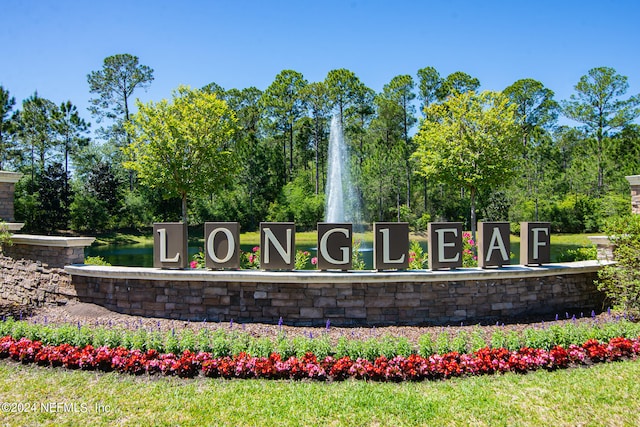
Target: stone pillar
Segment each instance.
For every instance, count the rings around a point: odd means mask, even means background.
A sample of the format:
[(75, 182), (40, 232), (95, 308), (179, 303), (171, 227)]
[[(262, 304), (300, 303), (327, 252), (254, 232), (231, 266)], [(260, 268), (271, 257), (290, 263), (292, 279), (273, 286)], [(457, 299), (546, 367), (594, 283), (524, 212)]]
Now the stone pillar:
[(629, 181), (631, 192), (631, 196), (632, 214), (640, 214), (640, 175), (634, 175), (632, 176), (628, 176), (625, 178)]
[[(589, 240), (596, 245), (598, 257), (598, 260), (603, 260), (610, 261), (614, 260), (613, 253), (615, 247), (609, 240), (607, 236), (588, 236)], [(631, 210), (632, 214), (640, 214), (640, 175), (626, 176), (626, 179), (629, 181), (631, 194)]]
[(14, 202), (15, 184), (22, 176), (22, 174), (13, 172), (0, 171), (0, 219), (9, 223), (14, 221)]
[(607, 236), (588, 236), (588, 239), (596, 246), (597, 252), (597, 259), (601, 261), (613, 261), (614, 259), (613, 254), (614, 246), (611, 242)]
[(71, 237), (18, 234), (13, 234), (11, 237), (12, 244), (3, 249), (5, 255), (17, 260), (22, 259), (35, 261), (39, 261), (51, 268), (62, 268), (67, 265), (80, 264), (84, 263), (84, 253), (85, 247), (90, 246), (96, 238), (92, 237)]

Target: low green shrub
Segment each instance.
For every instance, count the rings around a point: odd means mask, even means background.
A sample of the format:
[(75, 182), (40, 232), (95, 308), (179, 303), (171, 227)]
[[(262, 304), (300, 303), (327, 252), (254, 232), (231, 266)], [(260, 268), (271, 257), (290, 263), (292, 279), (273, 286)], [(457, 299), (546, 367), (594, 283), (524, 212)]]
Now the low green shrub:
[(583, 247), (575, 249), (569, 249), (562, 252), (557, 256), (557, 262), (569, 262), (591, 260), (597, 260), (597, 250), (595, 246), (591, 246), (589, 247)]
[(112, 265), (103, 258), (104, 257), (98, 256), (87, 256), (86, 258), (85, 256), (84, 264), (87, 265), (106, 266), (110, 266)]
[(606, 266), (599, 270), (597, 285), (599, 290), (603, 291), (616, 307), (628, 314), (638, 316), (640, 312), (640, 215), (631, 215), (612, 219), (606, 226), (605, 231), (614, 245), (613, 253), (616, 264)]
[(610, 317), (604, 322), (598, 319), (588, 319), (548, 324), (536, 324), (521, 330), (508, 327), (496, 327), (489, 330), (478, 327), (471, 329), (442, 328), (439, 332), (423, 334), (413, 344), (405, 337), (386, 335), (379, 337), (359, 338), (343, 336), (333, 341), (328, 334), (287, 337), (282, 331), (272, 338), (265, 336), (256, 337), (238, 329), (218, 327), (214, 329), (202, 328), (196, 332), (190, 328), (166, 331), (140, 327), (134, 330), (109, 325), (92, 327), (78, 324), (38, 324), (9, 318), (0, 322), (0, 336), (25, 337), (48, 345), (69, 344), (81, 347), (91, 344), (95, 347), (105, 346), (144, 350), (154, 349), (159, 352), (180, 354), (185, 350), (210, 353), (215, 357), (233, 356), (242, 353), (264, 357), (276, 352), (284, 359), (294, 356), (301, 357), (310, 352), (322, 360), (325, 356), (359, 358), (373, 361), (382, 355), (388, 358), (418, 354), (424, 357), (452, 352), (471, 353), (487, 346), (515, 351), (523, 347), (538, 348), (548, 350), (557, 345), (567, 347), (572, 344), (579, 345), (591, 339), (606, 342), (615, 337), (634, 338), (640, 337), (640, 324), (623, 317)]

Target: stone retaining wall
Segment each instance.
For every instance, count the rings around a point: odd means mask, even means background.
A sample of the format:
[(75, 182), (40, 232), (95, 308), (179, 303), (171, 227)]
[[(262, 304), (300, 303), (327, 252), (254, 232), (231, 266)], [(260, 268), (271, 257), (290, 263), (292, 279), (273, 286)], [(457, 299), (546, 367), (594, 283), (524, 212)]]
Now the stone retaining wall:
[(76, 299), (75, 289), (71, 286), (69, 275), (62, 269), (44, 267), (42, 263), (25, 260), (16, 260), (0, 254), (0, 297), (4, 305), (13, 304), (26, 308), (37, 307), (49, 304), (57, 305), (64, 304), (70, 300)]
[(187, 320), (227, 321), (277, 323), (281, 317), (287, 324), (304, 325), (324, 325), (328, 319), (335, 325), (437, 324), (505, 320), (519, 316), (534, 316), (568, 312), (577, 314), (601, 310), (604, 298), (594, 285), (599, 264), (593, 261), (546, 267), (530, 267), (512, 266), (494, 270), (467, 269), (450, 272), (415, 272), (321, 273), (293, 272), (201, 271), (195, 270), (175, 271), (113, 267), (67, 266), (80, 301), (98, 304), (120, 313)]
[(91, 237), (75, 237), (49, 236), (22, 234), (13, 234), (11, 237), (11, 244), (2, 248), (5, 255), (15, 259), (22, 259), (41, 262), (42, 264), (52, 268), (62, 268), (67, 265), (84, 263), (84, 248), (91, 245), (95, 238)]
[(12, 182), (0, 182), (0, 219), (10, 222), (14, 220), (14, 201), (13, 201), (15, 189), (15, 184)]
[(3, 252), (8, 256), (15, 259), (21, 259), (34, 261), (39, 260), (45, 265), (57, 268), (61, 268), (67, 265), (80, 263), (84, 262), (84, 247), (72, 247), (62, 248), (58, 247), (36, 246), (18, 244), (14, 244), (9, 246), (3, 247)]

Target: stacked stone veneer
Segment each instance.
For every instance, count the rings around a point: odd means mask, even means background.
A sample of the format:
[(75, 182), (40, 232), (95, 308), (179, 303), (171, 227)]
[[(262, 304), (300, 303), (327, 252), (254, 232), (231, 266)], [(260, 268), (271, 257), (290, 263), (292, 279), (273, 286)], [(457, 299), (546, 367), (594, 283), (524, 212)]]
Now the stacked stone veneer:
[(71, 266), (67, 268), (80, 301), (98, 304), (120, 313), (187, 320), (228, 321), (277, 323), (281, 317), (287, 325), (324, 325), (328, 319), (334, 325), (438, 324), (491, 320), (570, 312), (575, 313), (601, 310), (604, 297), (593, 284), (600, 264), (592, 261), (549, 267), (531, 268), (514, 266), (492, 271), (473, 269), (452, 272), (344, 273), (289, 273), (226, 271), (173, 271), (131, 268)]
[(13, 201), (14, 191), (15, 184), (11, 182), (0, 182), (0, 219), (10, 222), (14, 220), (14, 205)]
[(84, 263), (84, 251), (85, 247), (90, 245), (96, 238), (78, 237), (46, 236), (19, 234), (14, 234), (11, 238), (11, 244), (5, 245), (2, 249), (4, 254), (12, 258), (38, 261), (47, 266), (53, 268), (61, 268), (66, 265)]
[(70, 264), (75, 264), (84, 262), (84, 247), (80, 248), (66, 248), (54, 247), (34, 246), (18, 244), (14, 244), (3, 248), (3, 252), (7, 255), (15, 259), (34, 260), (41, 260), (46, 266), (60, 268)]
[(0, 171), (0, 219), (11, 223), (14, 219), (14, 203), (15, 183), (19, 180), (22, 175), (18, 173), (2, 171)]
[(17, 260), (0, 255), (0, 274), (2, 279), (0, 283), (0, 295), (3, 304), (14, 304), (25, 308), (50, 304), (63, 304), (72, 299), (76, 299), (76, 293), (70, 282), (70, 277), (61, 269), (53, 269), (47, 268), (40, 263), (26, 260)]

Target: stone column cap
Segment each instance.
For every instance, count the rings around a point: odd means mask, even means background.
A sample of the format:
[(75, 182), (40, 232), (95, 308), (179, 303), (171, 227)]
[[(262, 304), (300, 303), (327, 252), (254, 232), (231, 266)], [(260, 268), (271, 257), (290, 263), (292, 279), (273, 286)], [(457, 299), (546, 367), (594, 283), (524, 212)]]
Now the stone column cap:
[(606, 245), (611, 244), (611, 242), (608, 236), (587, 236), (587, 237), (593, 244), (600, 245)]
[(52, 236), (21, 234), (13, 234), (11, 238), (12, 244), (19, 244), (37, 246), (66, 247), (86, 247), (91, 245), (95, 241), (95, 237), (74, 237)]
[(630, 185), (640, 185), (640, 175), (633, 175), (631, 176), (627, 176), (625, 177), (628, 181)]
[(18, 182), (23, 175), (22, 173), (5, 171), (0, 171), (0, 182), (9, 183), (14, 183)]

